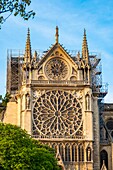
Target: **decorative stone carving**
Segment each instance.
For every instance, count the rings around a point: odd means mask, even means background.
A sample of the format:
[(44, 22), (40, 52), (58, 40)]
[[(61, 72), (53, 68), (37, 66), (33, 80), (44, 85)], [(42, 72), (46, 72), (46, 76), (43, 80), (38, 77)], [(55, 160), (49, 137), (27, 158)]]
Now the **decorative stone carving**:
[(32, 94), (33, 100), (34, 103), (36, 99), (40, 96), (41, 96), (41, 91), (39, 90), (35, 91), (35, 89)]
[(70, 79), (72, 81), (76, 81), (77, 79), (77, 77), (73, 76), (71, 76)]
[(39, 75), (38, 80), (44, 80), (46, 78), (44, 76), (40, 76)]
[(30, 96), (27, 92), (26, 97), (26, 109), (30, 109)]
[[(34, 134), (37, 135), (41, 134), (42, 136), (44, 135), (54, 137), (68, 137), (72, 136), (73, 137), (82, 136), (82, 111), (81, 104), (77, 98), (75, 96), (68, 92), (59, 90), (54, 90), (50, 91), (47, 91), (38, 98), (36, 99), (34, 103), (33, 114)], [(35, 91), (35, 97), (36, 95), (37, 91), (36, 93)]]
[(90, 110), (90, 97), (88, 93), (85, 97), (85, 100), (86, 110)]
[(50, 80), (63, 80), (67, 77), (68, 71), (68, 67), (65, 61), (62, 59), (58, 57), (56, 57), (48, 61), (45, 67), (45, 72), (47, 76)]

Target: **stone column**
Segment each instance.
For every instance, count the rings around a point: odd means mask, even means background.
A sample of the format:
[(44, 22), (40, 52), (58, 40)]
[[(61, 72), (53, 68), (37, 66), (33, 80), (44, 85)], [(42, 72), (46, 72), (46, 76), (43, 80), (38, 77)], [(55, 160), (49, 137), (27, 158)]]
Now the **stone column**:
[(93, 97), (93, 113), (94, 111), (93, 116), (93, 129), (94, 139), (94, 143), (93, 147), (94, 151), (93, 154), (94, 154), (93, 158), (94, 166), (94, 170), (100, 170), (100, 135), (99, 131), (100, 133), (99, 126), (99, 114), (98, 103), (98, 99), (97, 97)]
[(31, 125), (32, 127), (31, 118), (31, 110), (26, 110), (24, 113), (24, 128), (31, 136), (32, 132), (32, 128)]

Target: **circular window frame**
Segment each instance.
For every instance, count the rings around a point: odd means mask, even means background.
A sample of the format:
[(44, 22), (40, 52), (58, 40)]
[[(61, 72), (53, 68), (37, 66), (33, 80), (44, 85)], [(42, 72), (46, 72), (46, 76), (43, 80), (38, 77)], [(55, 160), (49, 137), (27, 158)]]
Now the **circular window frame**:
[[(53, 80), (54, 81), (66, 80), (69, 77), (69, 71), (70, 69), (69, 69), (69, 65), (68, 62), (61, 57), (59, 57), (58, 56), (50, 59), (45, 63), (44, 71), (47, 78), (50, 80)], [(66, 75), (64, 75), (64, 77), (62, 77), (62, 75), (61, 75), (61, 77), (60, 76), (55, 78), (55, 76), (53, 74), (51, 78), (50, 73), (48, 73), (47, 68), (49, 66), (49, 64), (51, 65), (51, 62), (54, 62), (55, 59), (56, 61), (59, 60), (60, 62), (63, 62), (67, 68), (67, 72)], [(62, 73), (61, 74), (62, 74)]]
[[(45, 136), (66, 136), (64, 137), (74, 136), (78, 134), (82, 134), (83, 134), (82, 129), (83, 118), (82, 107), (80, 101), (73, 95), (69, 92), (61, 90), (49, 90), (47, 91), (36, 99), (33, 106), (33, 115), (32, 113), (33, 126), (35, 127), (35, 131), (38, 131), (40, 135), (41, 134)], [(69, 115), (69, 111), (65, 113), (64, 117), (66, 122), (68, 121), (72, 122), (67, 126), (67, 128), (62, 124), (63, 127), (61, 128), (57, 128), (57, 130), (53, 128), (47, 127), (45, 126), (45, 129), (41, 126), (45, 125), (44, 123), (44, 115), (45, 114), (45, 117), (49, 118), (49, 114), (50, 114), (54, 117), (55, 117), (57, 121), (61, 122), (60, 118), (62, 113), (57, 111), (53, 113), (49, 107), (50, 111), (43, 113), (40, 112), (39, 107), (42, 111), (42, 109), (40, 108), (45, 107), (43, 103), (46, 100), (52, 100), (53, 97), (55, 101), (56, 100), (59, 99), (61, 103), (63, 98), (60, 97), (60, 92), (62, 97), (62, 95), (64, 95), (65, 101), (67, 100), (71, 102), (70, 107), (76, 112), (72, 113), (70, 111), (71, 115)], [(77, 117), (77, 121), (72, 120), (76, 117)], [(58, 102), (56, 106), (55, 105), (56, 109), (58, 106)], [(67, 103), (65, 107), (69, 105), (69, 103)], [(73, 131), (74, 126), (74, 124), (76, 128)], [(56, 95), (59, 95), (59, 97), (56, 97)], [(76, 101), (75, 103), (72, 101)], [(73, 104), (73, 109), (72, 107)], [(40, 116), (41, 113), (42, 115)], [(40, 121), (38, 120), (41, 119)], [(49, 133), (46, 132), (48, 131)], [(46, 95), (46, 99), (45, 97)], [(35, 108), (37, 107), (39, 108)], [(34, 111), (35, 109), (35, 113)], [(67, 134), (66, 132), (67, 130)], [(70, 130), (70, 134), (69, 132)], [(78, 135), (80, 136), (82, 135)], [(63, 106), (63, 103), (62, 104)], [(68, 117), (69, 116), (71, 117)], [(52, 122), (52, 119), (51, 120)], [(50, 121), (49, 122), (50, 124)]]

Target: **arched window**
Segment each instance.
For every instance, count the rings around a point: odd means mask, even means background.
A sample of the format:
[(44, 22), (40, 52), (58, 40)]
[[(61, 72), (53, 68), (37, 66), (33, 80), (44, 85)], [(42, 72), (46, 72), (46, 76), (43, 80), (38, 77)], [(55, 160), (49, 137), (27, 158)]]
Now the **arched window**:
[(59, 152), (63, 161), (64, 161), (64, 150), (62, 144), (60, 142), (59, 147)]
[(72, 145), (72, 161), (75, 161), (75, 145)]
[(108, 129), (109, 130), (113, 130), (113, 119), (111, 118), (107, 120), (106, 125)]
[(85, 71), (85, 76), (86, 76), (85, 80), (88, 81), (88, 68), (86, 66)]
[(85, 72), (83, 67), (82, 70), (83, 80), (85, 80), (85, 73), (83, 72)]
[(104, 160), (107, 170), (108, 168), (108, 153), (104, 150), (103, 149), (100, 153), (100, 169), (102, 166)]
[(82, 145), (79, 145), (78, 150), (78, 154), (79, 158), (78, 156), (79, 160), (80, 161), (84, 161), (84, 149)]
[(54, 142), (52, 145), (52, 147), (55, 151), (56, 153), (57, 151), (57, 146)]
[(65, 161), (68, 161), (68, 145), (66, 143), (65, 150)]
[(70, 161), (70, 146), (67, 144), (66, 143), (65, 150), (65, 161)]
[(91, 148), (89, 147), (87, 147), (86, 152), (86, 157), (87, 161), (91, 161)]
[(108, 133), (105, 128), (106, 127), (101, 127), (100, 130), (100, 139), (103, 140), (107, 140), (108, 138)]
[(75, 161), (73, 162), (77, 161), (77, 146), (73, 144), (72, 147), (72, 161)]

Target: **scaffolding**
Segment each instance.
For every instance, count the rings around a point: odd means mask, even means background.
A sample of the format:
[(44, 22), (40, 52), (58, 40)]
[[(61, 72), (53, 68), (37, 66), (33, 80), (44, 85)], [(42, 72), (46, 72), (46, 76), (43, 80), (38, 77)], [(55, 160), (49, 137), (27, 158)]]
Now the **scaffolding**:
[(107, 83), (103, 83), (102, 80), (102, 70), (101, 59), (100, 54), (94, 53), (90, 53), (89, 58), (91, 66), (91, 75), (92, 91), (94, 96), (96, 95), (100, 101), (103, 100), (103, 99), (106, 95), (108, 92), (108, 85)]
[[(11, 93), (9, 94), (14, 94), (20, 89), (22, 82), (22, 66), (24, 59), (25, 50), (18, 50), (14, 49), (11, 49), (7, 50), (7, 79), (6, 86), (7, 84), (6, 92)], [(38, 49), (36, 50), (32, 50), (34, 54), (35, 51), (37, 51), (37, 61), (39, 61), (45, 53), (46, 52)]]
[[(102, 83), (102, 70), (101, 59), (100, 55), (99, 55), (95, 53), (91, 53), (89, 57), (91, 65), (91, 73), (92, 85), (92, 89), (93, 95), (98, 97), (99, 114), (100, 128), (100, 139), (101, 143), (103, 141), (102, 138), (102, 134), (103, 126), (107, 132), (107, 129), (103, 119), (102, 114), (104, 110), (104, 98), (108, 92), (108, 84), (106, 83)], [(108, 142), (108, 140), (104, 140), (104, 142)], [(108, 132), (108, 136), (110, 136), (109, 134)]]
[(22, 71), (22, 66), (24, 53), (22, 51), (18, 50), (7, 50), (7, 87), (6, 91), (11, 94), (17, 93), (15, 92), (18, 91), (21, 85)]
[[(24, 55), (25, 51), (23, 50), (8, 50), (7, 53), (7, 92), (11, 93), (9, 94), (15, 93), (20, 89), (22, 81), (22, 66), (24, 58)], [(108, 91), (108, 88), (106, 83), (102, 84), (102, 68), (100, 55), (96, 53), (90, 53), (89, 56), (89, 58), (91, 66), (91, 80), (93, 96), (94, 95), (98, 96), (98, 99), (101, 100), (104, 98)], [(44, 56), (45, 52), (46, 51), (40, 50), (32, 50), (32, 52), (37, 51), (37, 61), (38, 61)], [(77, 56), (77, 51), (72, 49), (70, 53), (72, 58), (75, 62), (77, 61), (76, 54)]]

